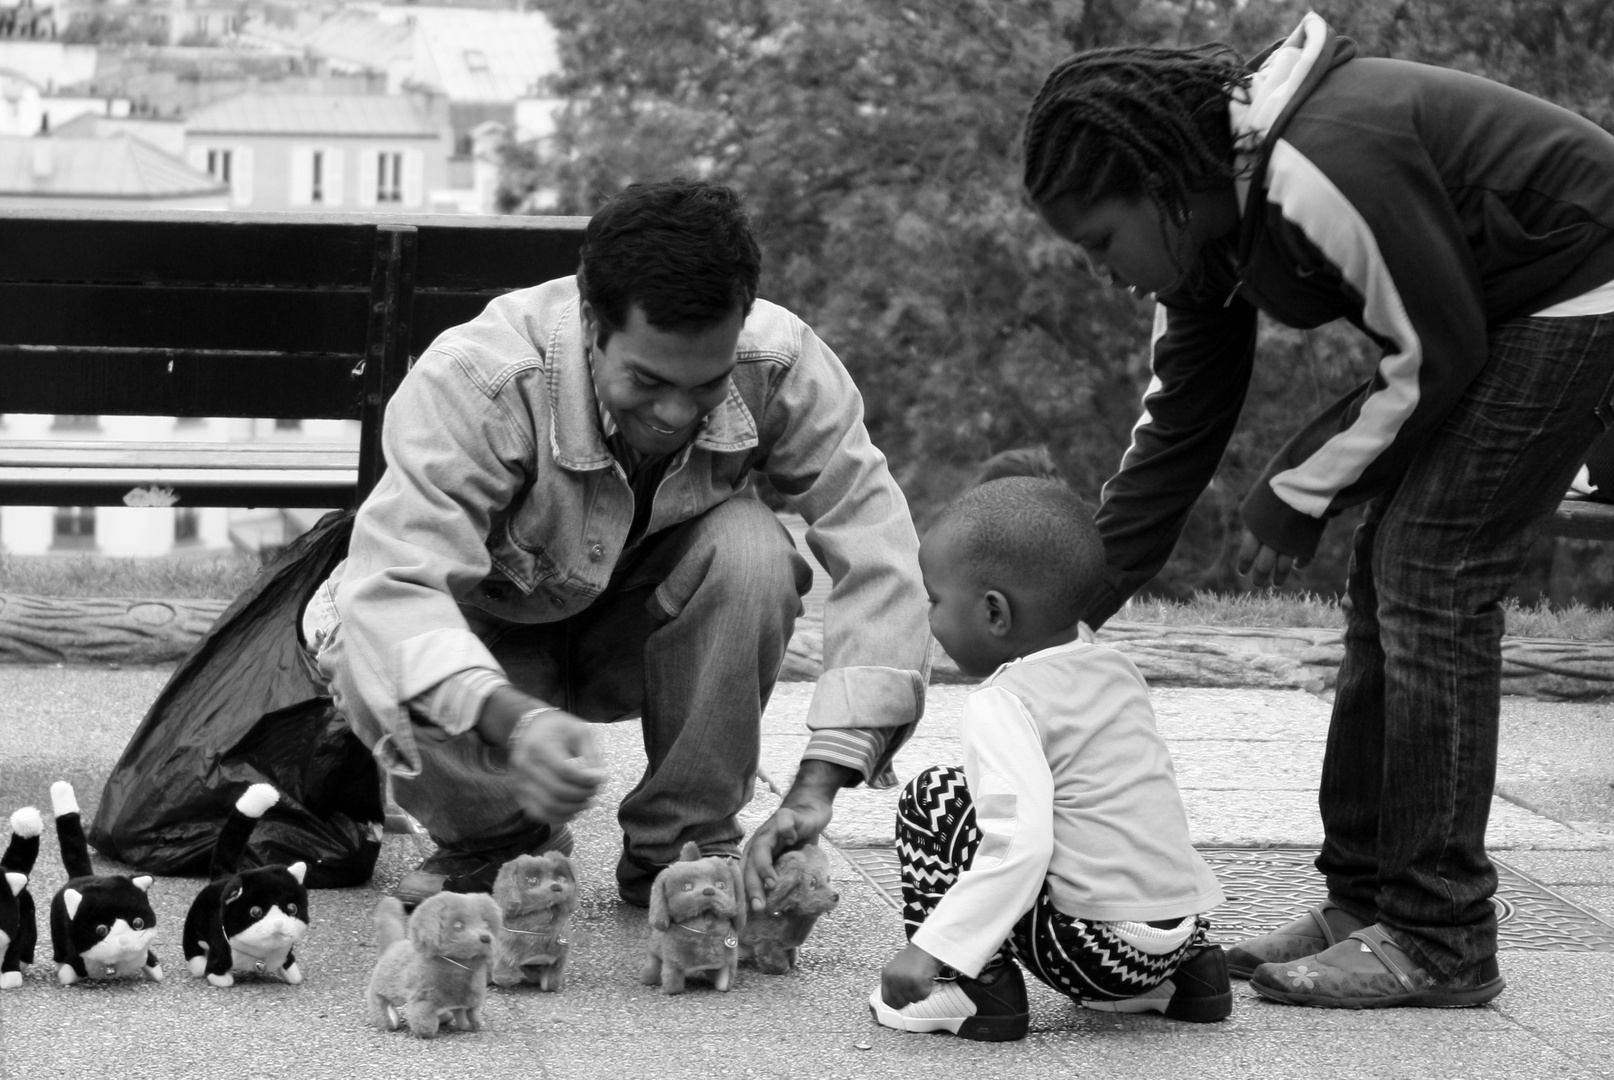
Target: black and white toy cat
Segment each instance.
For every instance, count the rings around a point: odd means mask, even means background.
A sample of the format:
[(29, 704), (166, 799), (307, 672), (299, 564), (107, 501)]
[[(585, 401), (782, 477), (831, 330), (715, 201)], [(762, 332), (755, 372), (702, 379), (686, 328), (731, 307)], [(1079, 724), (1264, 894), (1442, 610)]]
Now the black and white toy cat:
[(276, 976), (293, 985), (304, 979), (292, 950), (301, 943), (308, 929), (308, 894), (303, 882), (308, 866), (302, 861), (238, 871), (240, 859), (258, 819), (279, 800), (279, 794), (270, 784), (253, 784), (239, 797), (215, 844), (210, 871), (213, 880), (201, 890), (188, 912), (183, 933), (183, 948), (191, 974), (219, 987), (232, 986), (236, 973)]
[(27, 887), (38, 853), (43, 825), (41, 813), (35, 807), (23, 807), (11, 815), (12, 834), (4, 855), (0, 857), (0, 950), (4, 951), (0, 965), (0, 990), (21, 987), (23, 979), (21, 965), (33, 963), (37, 938), (37, 926), (34, 899)]
[(74, 790), (68, 782), (57, 781), (50, 790), (63, 863), (70, 879), (52, 897), (50, 913), (53, 954), (60, 983), (72, 984), (84, 979), (109, 979), (143, 974), (155, 982), (163, 978), (160, 962), (150, 946), (156, 932), (156, 916), (147, 893), (154, 879), (150, 876), (98, 875), (94, 872)]

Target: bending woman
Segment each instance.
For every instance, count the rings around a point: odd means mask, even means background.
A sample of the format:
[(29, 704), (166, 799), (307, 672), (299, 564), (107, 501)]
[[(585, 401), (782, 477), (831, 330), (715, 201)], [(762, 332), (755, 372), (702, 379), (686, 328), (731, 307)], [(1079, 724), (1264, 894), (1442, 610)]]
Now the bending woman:
[(1535, 537), (1614, 411), (1614, 136), (1567, 110), (1478, 77), (1413, 63), (1355, 56), (1355, 45), (1309, 14), (1293, 35), (1246, 67), (1225, 48), (1096, 50), (1059, 64), (1032, 105), (1025, 128), (1025, 186), (1044, 220), (1115, 284), (1157, 297), (1152, 379), (1132, 444), (1104, 491), (1099, 517), (1111, 578), (1101, 622), (1165, 563), (1194, 501), (1212, 478), (1241, 410), (1254, 361), (1258, 311), (1295, 328), (1347, 318), (1383, 349), (1361, 386), (1303, 425), (1245, 498), (1239, 568), (1258, 584), (1277, 583), (1312, 556), (1326, 522), (1345, 507), (1368, 502), (1349, 568), (1346, 635), (1320, 789), (1327, 901), (1285, 926), (1233, 948), (1229, 965), (1265, 996), (1297, 1004), (1353, 1007), (1479, 1005), (1502, 992), (1492, 903), (1497, 877), (1484, 845), (1497, 756), (1503, 600)]

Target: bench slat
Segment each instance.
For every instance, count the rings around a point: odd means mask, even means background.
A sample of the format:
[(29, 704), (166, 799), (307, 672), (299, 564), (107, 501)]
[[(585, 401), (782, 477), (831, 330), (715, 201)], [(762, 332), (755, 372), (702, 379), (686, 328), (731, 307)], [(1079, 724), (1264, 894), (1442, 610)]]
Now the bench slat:
[(196, 477), (179, 470), (146, 472), (131, 477), (80, 471), (60, 480), (38, 476), (17, 477), (0, 470), (0, 506), (122, 506), (132, 488), (154, 485), (173, 489), (176, 505), (203, 507), (345, 508), (354, 504), (357, 470), (344, 476), (330, 471), (309, 475), (284, 471), (225, 473), (214, 471)]
[(139, 415), (197, 417), (253, 417), (309, 419), (359, 419), (362, 381), (353, 374), (361, 355), (286, 354), (260, 351), (219, 352), (101, 348), (22, 347), (0, 344), (0, 399), (6, 412), (81, 415)]
[(68, 281), (192, 283), (210, 285), (366, 285), (369, 281), (375, 227), (390, 224), (413, 226), (421, 232), (423, 287), (501, 291), (575, 273), (585, 217), (485, 217), (419, 214), (221, 213), (214, 211), (148, 211), (132, 217), (126, 211), (0, 210), (0, 250), (8, 254), (0, 268), (0, 281)]
[(364, 350), (368, 305), (368, 280), (363, 291), (250, 288), (222, 289), (217, 288), (115, 285), (0, 283), (0, 342), (12, 345), (38, 344), (136, 348), (196, 349), (254, 349), (267, 352), (360, 353)]
[(118, 469), (183, 469), (195, 471), (243, 469), (292, 469), (308, 471), (354, 471), (358, 458), (358, 445), (341, 443), (237, 443), (202, 441), (147, 442), (143, 441), (75, 441), (33, 440), (29, 441), (0, 441), (0, 469), (53, 469), (64, 473), (73, 468)]
[(1544, 530), (1548, 535), (1566, 538), (1596, 540), (1614, 540), (1614, 504), (1605, 503), (1571, 497), (1561, 502), (1554, 516), (1547, 523)]

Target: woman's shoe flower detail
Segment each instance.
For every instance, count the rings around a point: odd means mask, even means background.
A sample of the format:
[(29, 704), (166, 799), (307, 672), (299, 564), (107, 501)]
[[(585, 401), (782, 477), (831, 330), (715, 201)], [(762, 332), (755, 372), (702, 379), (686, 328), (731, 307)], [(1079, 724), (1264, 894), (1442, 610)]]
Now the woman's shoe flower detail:
[(1312, 968), (1303, 962), (1285, 970), (1285, 976), (1293, 985), (1297, 989), (1311, 990), (1315, 988), (1317, 980), (1321, 979), (1326, 973), (1323, 969)]

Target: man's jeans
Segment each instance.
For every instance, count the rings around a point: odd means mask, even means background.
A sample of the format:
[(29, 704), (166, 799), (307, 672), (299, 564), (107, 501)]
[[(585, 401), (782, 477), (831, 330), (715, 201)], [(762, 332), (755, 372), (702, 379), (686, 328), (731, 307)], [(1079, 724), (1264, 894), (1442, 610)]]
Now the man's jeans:
[[(649, 537), (616, 572), (605, 592), (581, 614), (557, 623), (474, 625), (516, 687), (593, 722), (611, 722), (641, 716), (648, 768), (618, 808), (627, 859), (618, 870), (623, 881), (676, 859), (685, 841), (704, 846), (736, 844), (743, 833), (735, 815), (752, 797), (760, 749), (760, 718), (780, 669), (812, 573), (776, 516), (754, 498), (738, 497), (680, 525)], [(533, 832), (509, 789), (505, 748), (487, 746), (474, 732), (450, 738), (417, 723), (424, 766), (418, 777), (394, 776), (393, 794), (438, 843), (470, 850), (496, 849)], [(341, 707), (357, 697), (344, 691), (340, 633), (319, 656)], [(380, 724), (349, 715), (356, 732), (371, 745), (380, 736)]]
[(1541, 521), (1558, 505), (1590, 446), (1614, 420), (1614, 315), (1514, 320), (1491, 329), (1488, 363), (1444, 424), (1421, 451), (1396, 489), (1373, 501), (1355, 537), (1347, 591), (1345, 643), (1319, 793), (1326, 840), (1317, 862), (1334, 900), (1363, 919), (1382, 921), (1415, 958), (1443, 976), (1452, 976), (1496, 952), (1496, 917), (1490, 900), (1498, 880), (1483, 843), (1497, 766), (1503, 600), (1521, 569)]

